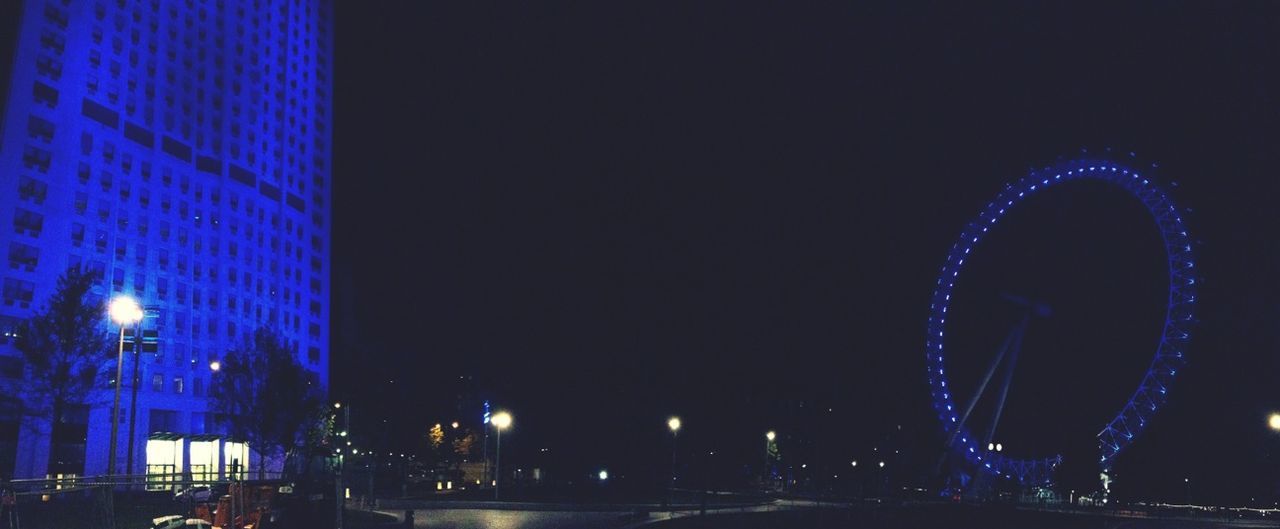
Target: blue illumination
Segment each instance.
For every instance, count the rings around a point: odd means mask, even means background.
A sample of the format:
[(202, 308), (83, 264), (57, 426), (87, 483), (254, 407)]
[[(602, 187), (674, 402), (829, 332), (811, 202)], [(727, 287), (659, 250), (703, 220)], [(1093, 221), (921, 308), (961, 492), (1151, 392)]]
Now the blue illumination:
[[(1164, 191), (1150, 180), (1119, 164), (1106, 160), (1063, 162), (1047, 171), (1054, 171), (1053, 179), (1030, 176), (1007, 186), (997, 199), (988, 204), (976, 222), (969, 224), (945, 259), (947, 263), (956, 263), (944, 267), (937, 285), (957, 277), (971, 248), (1007, 209), (1029, 193), (1062, 181), (1064, 173), (1068, 180), (1087, 178), (1107, 182), (1123, 189), (1139, 200), (1156, 220), (1168, 260), (1170, 275), (1170, 292), (1162, 341), (1157, 345), (1154, 357), (1142, 382), (1126, 404), (1098, 435), (1102, 463), (1105, 468), (1144, 428), (1150, 415), (1165, 401), (1167, 390), (1183, 361), (1185, 344), (1189, 340), (1195, 299), (1194, 287), (1196, 280), (1192, 246), (1182, 218), (1162, 213), (1179, 211)], [(1050, 459), (1026, 460), (1001, 459), (994, 467), (989, 463), (985, 467), (1010, 479), (1015, 475), (1020, 483), (1039, 483), (1048, 481), (1050, 474), (1061, 461), (1061, 455)], [(928, 350), (930, 363), (943, 364), (943, 335), (953, 283), (948, 282), (946, 291), (934, 292), (943, 300), (930, 306)], [(945, 391), (947, 381), (940, 367), (936, 377), (930, 377), (936, 408), (952, 410), (951, 395)], [(967, 427), (960, 427), (958, 431), (967, 450), (960, 451), (969, 461), (981, 461), (972, 445)], [(943, 416), (945, 430), (954, 429), (958, 418), (954, 415)], [(1130, 422), (1138, 424), (1136, 428), (1129, 429)]]
[[(103, 1), (26, 2), (28, 9), (13, 25), (13, 74), (0, 89), (6, 95), (0, 165), (0, 220), (25, 219), (2, 238), (30, 248), (24, 271), (6, 271), (6, 305), (0, 308), (0, 320), (25, 318), (54, 292), (58, 276), (69, 265), (85, 267), (99, 277), (101, 295), (127, 294), (151, 309), (141, 325), (145, 343), (155, 335), (156, 360), (142, 360), (144, 378), (154, 390), (138, 397), (135, 439), (119, 439), (121, 446), (143, 447), (154, 428), (185, 438), (217, 431), (205, 422), (212, 374), (196, 368), (249, 340), (255, 328), (274, 328), (321, 387), (329, 387), (333, 91), (333, 0)], [(40, 478), (52, 473), (106, 474), (111, 396), (90, 395), (83, 441), (55, 448), (62, 470), (49, 469), (47, 429), (23, 424), (17, 455), (6, 454), (14, 478)], [(140, 475), (148, 469), (145, 449), (127, 470), (122, 451), (115, 471)], [(7, 299), (10, 279), (30, 298), (25, 305)], [(169, 420), (147, 426), (147, 416), (162, 409)]]

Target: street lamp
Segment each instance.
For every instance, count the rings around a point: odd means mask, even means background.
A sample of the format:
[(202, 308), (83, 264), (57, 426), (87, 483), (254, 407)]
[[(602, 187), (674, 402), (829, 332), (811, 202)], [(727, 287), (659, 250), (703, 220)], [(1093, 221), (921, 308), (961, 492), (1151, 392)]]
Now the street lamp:
[(1280, 431), (1280, 413), (1272, 413), (1269, 417), (1268, 424), (1271, 429), (1276, 431)]
[(215, 359), (209, 362), (209, 366), (210, 370), (214, 372), (219, 372), (222, 366), (219, 360)]
[[(135, 324), (143, 318), (143, 311), (136, 301), (126, 296), (118, 296), (109, 304), (108, 311), (110, 316), (120, 327), (113, 410), (112, 415), (112, 426), (110, 430), (110, 435), (108, 461), (106, 474), (109, 476), (115, 474), (118, 440), (120, 401), (120, 391), (122, 379), (124, 340), (125, 327), (130, 324)], [(138, 334), (135, 327), (135, 345)]]
[(765, 435), (766, 440), (764, 456), (764, 465), (763, 478), (767, 484), (771, 477), (770, 466), (770, 449), (772, 444), (776, 438), (776, 431), (770, 430)]
[(512, 424), (512, 416), (507, 412), (501, 411), (491, 417), (490, 421), (497, 431), (497, 442), (495, 461), (494, 497), (497, 501), (500, 497), (500, 490), (501, 472), (500, 468), (501, 456), (501, 432)]
[(676, 441), (678, 437), (678, 432), (682, 426), (681, 419), (675, 416), (671, 416), (667, 421), (667, 425), (672, 434), (672, 459), (670, 474), (668, 501), (669, 505), (674, 503), (674, 489), (676, 477), (677, 461), (677, 446)]

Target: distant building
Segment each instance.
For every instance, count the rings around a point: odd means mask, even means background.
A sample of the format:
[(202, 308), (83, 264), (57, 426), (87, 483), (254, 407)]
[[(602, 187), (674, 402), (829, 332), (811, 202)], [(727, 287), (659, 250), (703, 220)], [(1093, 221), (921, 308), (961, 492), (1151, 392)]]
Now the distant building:
[[(200, 476), (225, 476), (251, 458), (244, 446), (221, 434), (209, 407), (210, 363), (263, 325), (278, 329), (326, 388), (329, 358), (333, 5), (323, 0), (28, 0), (22, 7), (0, 134), (0, 249), (8, 257), (0, 271), (0, 382), (22, 376), (24, 367), (8, 338), (16, 324), (49, 299), (59, 275), (70, 266), (86, 267), (101, 278), (96, 296), (130, 295), (150, 310), (142, 329), (156, 336), (159, 351), (142, 355), (136, 437), (127, 441), (128, 387), (123, 393), (117, 464), (129, 474), (190, 472)], [(59, 439), (50, 465), (48, 429), (0, 412), (0, 476), (102, 475), (107, 469), (111, 408), (110, 389), (77, 419), (83, 427)], [(123, 468), (130, 442), (135, 455), (132, 469)], [(116, 332), (104, 312), (103, 333)]]

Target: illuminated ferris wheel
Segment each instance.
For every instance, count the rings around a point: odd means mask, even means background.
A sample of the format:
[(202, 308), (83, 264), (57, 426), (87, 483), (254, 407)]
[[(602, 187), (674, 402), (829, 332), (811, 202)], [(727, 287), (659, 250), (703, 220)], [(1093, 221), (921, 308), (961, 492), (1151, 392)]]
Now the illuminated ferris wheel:
[[(1011, 332), (978, 385), (978, 390), (960, 407), (947, 378), (947, 325), (954, 287), (972, 251), (976, 252), (988, 233), (999, 228), (1002, 217), (1030, 196), (1079, 180), (1101, 181), (1122, 189), (1142, 203), (1156, 223), (1167, 258), (1169, 284), (1163, 329), (1148, 369), (1137, 389), (1097, 435), (1099, 468), (1107, 474), (1116, 456), (1137, 437), (1165, 400), (1178, 370), (1182, 367), (1194, 317), (1196, 271), (1191, 242), (1179, 210), (1164, 191), (1143, 172), (1123, 163), (1103, 158), (1086, 158), (1059, 163), (1033, 172), (1006, 186), (963, 231), (949, 252), (933, 291), (926, 343), (926, 368), (935, 411), (945, 433), (948, 452), (979, 472), (1022, 485), (1042, 485), (1051, 483), (1055, 469), (1063, 462), (1060, 454), (1031, 459), (1007, 457), (990, 443), (1002, 407), (1027, 321), (1033, 314), (1045, 314), (1048, 308), (1017, 298), (1009, 298), (1027, 308), (1027, 316)], [(998, 365), (1006, 365), (1005, 385), (999, 389), (994, 418), (987, 429), (976, 433), (969, 423), (971, 413)]]

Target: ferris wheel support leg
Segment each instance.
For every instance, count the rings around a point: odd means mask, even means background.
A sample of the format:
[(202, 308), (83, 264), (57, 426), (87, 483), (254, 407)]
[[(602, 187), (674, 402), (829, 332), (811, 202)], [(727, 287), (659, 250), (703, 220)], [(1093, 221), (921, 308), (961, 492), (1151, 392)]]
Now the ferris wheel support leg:
[(990, 444), (993, 440), (994, 435), (999, 423), (1015, 369), (1018, 356), (1029, 317), (1025, 317), (1014, 333), (1016, 337), (1010, 349), (1009, 359), (1005, 367), (1005, 372), (998, 399), (993, 416), (982, 444)]
[(1005, 356), (1018, 338), (1021, 329), (1026, 327), (1026, 317), (1023, 322), (1009, 333), (986, 371), (975, 392), (967, 403), (960, 420), (952, 433), (947, 439), (943, 453), (935, 467), (934, 474), (939, 475), (959, 435), (966, 425), (967, 421), (995, 372), (1002, 362)]
[(955, 438), (964, 427), (995, 372), (1002, 362), (1008, 352), (1020, 338), (1019, 339), (1020, 329), (1025, 328), (1025, 322), (1010, 332), (985, 373), (977, 389), (968, 402), (957, 426), (948, 443), (948, 449), (954, 444)]

